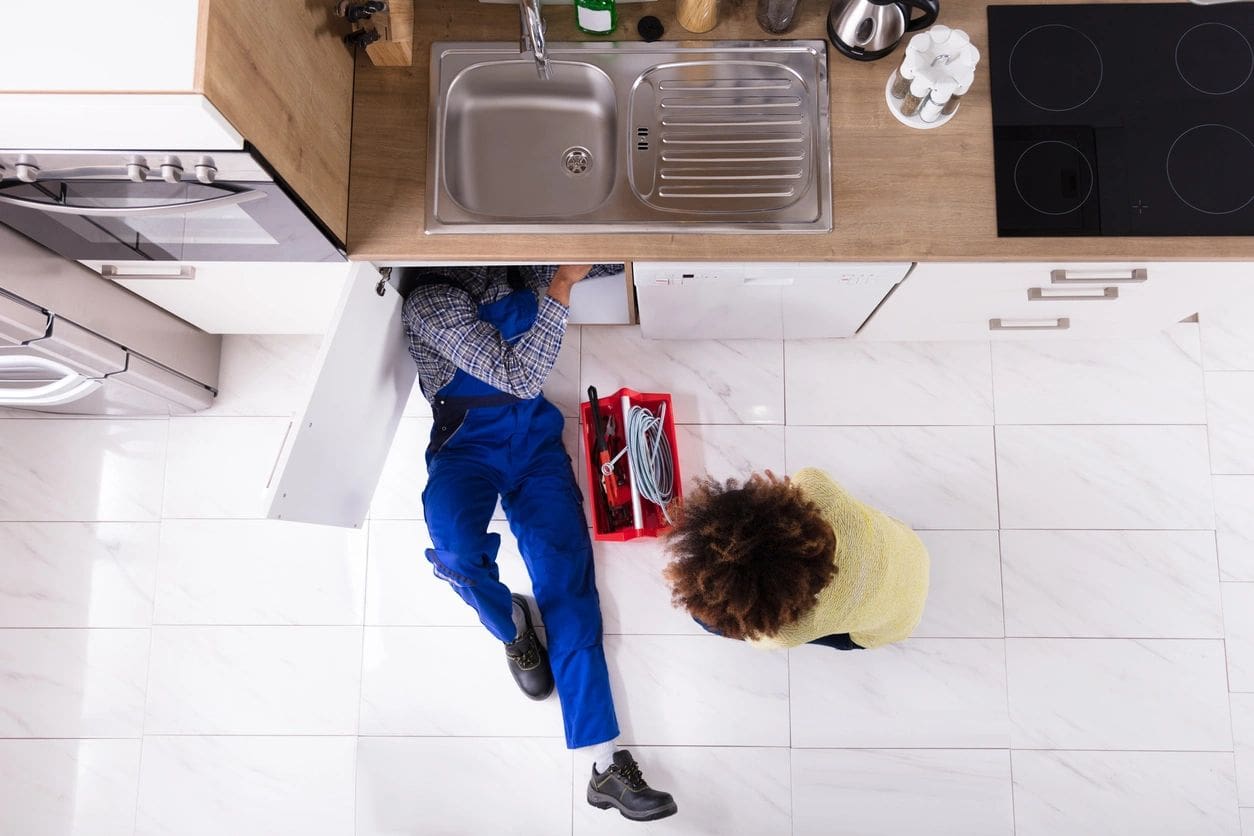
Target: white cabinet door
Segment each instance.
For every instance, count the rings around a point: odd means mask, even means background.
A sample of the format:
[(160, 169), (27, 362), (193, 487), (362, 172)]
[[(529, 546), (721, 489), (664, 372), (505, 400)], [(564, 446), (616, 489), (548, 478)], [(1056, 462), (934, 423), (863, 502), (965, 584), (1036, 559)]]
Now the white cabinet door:
[(1132, 336), (1156, 332), (1197, 312), (1213, 265), (1206, 263), (919, 263), (861, 330), (859, 338), (890, 340), (1017, 339), (1049, 335), (1061, 339), (1072, 337)]
[(84, 261), (85, 266), (209, 333), (236, 334), (321, 334), (328, 330), (352, 263), (119, 262)]
[(655, 339), (786, 339), (851, 337), (893, 286), (906, 275), (911, 263), (753, 262), (710, 263), (637, 262), (633, 264), (642, 335)]
[(270, 484), (269, 518), (356, 528), (362, 527), (399, 423), (416, 380), (416, 367), (409, 355), (401, 319), (402, 297), (390, 284), (381, 284), (380, 273), (370, 264), (354, 264), (344, 288), (336, 318), (321, 347), (314, 384), (303, 414), (291, 424)]

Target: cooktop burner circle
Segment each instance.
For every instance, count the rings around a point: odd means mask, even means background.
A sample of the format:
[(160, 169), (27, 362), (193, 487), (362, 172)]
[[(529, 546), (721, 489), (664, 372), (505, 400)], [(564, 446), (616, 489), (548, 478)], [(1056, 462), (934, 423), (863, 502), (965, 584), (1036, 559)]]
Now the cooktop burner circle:
[(1189, 128), (1174, 140), (1167, 154), (1166, 171), (1169, 183), (1178, 198), (1189, 207), (1208, 215), (1228, 215), (1243, 209), (1254, 201), (1254, 142), (1245, 134), (1230, 126), (1208, 123)]
[(1092, 165), (1084, 153), (1073, 144), (1057, 140), (1044, 140), (1035, 143), (1023, 151), (1016, 162), (1013, 177), (1016, 190), (1025, 204), (1041, 214), (1056, 216), (1070, 214), (1084, 205), (1092, 194), (1095, 179)]
[(1242, 33), (1230, 25), (1216, 22), (1206, 22), (1194, 26), (1184, 32), (1177, 44), (1175, 52), (1175, 62), (1178, 73), (1189, 86), (1204, 94), (1218, 96), (1233, 93), (1245, 85), (1254, 73), (1254, 48)]
[(1046, 111), (1063, 112), (1077, 109), (1090, 101), (1100, 88), (1104, 74), (1104, 66), (1100, 50), (1090, 37), (1075, 27), (1061, 24), (1046, 24), (1030, 29), (1017, 40), (1011, 51), (1009, 62), (1010, 80), (1016, 91), (1029, 104)]

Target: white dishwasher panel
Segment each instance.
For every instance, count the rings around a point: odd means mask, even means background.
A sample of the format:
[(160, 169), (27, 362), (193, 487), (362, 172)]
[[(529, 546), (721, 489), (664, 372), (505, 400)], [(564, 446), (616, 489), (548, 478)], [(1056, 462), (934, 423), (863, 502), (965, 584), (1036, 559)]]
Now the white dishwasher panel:
[(893, 287), (905, 277), (913, 263), (767, 262), (703, 263), (665, 262), (636, 262), (633, 266), (642, 336), (654, 339), (791, 339), (852, 337)]

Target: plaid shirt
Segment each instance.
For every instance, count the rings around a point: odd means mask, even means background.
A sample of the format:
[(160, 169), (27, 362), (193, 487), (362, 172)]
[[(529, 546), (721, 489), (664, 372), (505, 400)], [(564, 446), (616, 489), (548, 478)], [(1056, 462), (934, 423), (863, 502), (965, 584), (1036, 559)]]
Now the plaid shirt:
[[(437, 392), (451, 381), (458, 368), (500, 390), (524, 399), (539, 396), (556, 360), (567, 325), (569, 309), (545, 293), (558, 268), (555, 264), (520, 267), (524, 284), (540, 298), (535, 324), (513, 342), (506, 342), (496, 327), (480, 319), (478, 306), (495, 302), (512, 293), (505, 266), (448, 267), (430, 271), (448, 277), (452, 283), (421, 285), (408, 296), (402, 309), (410, 353), (418, 367), (420, 384), (427, 401), (433, 401)], [(622, 273), (621, 265), (594, 265), (588, 278)]]

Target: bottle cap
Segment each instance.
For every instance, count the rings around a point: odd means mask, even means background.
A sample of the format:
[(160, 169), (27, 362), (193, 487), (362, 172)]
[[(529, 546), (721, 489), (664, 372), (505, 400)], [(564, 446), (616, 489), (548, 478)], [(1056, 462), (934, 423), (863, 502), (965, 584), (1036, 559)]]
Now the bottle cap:
[(931, 48), (933, 42), (932, 37), (927, 31), (916, 35), (907, 43), (907, 52), (925, 52)]
[(951, 28), (943, 24), (936, 24), (930, 28), (930, 35), (934, 44), (943, 44), (947, 42), (952, 31)]
[(654, 42), (661, 38), (664, 33), (664, 27), (660, 20), (654, 16), (650, 15), (641, 18), (637, 25), (637, 30), (642, 39), (647, 42)]
[(917, 77), (911, 83), (910, 90), (910, 94), (918, 98), (922, 98), (927, 96), (932, 86), (930, 82), (925, 78), (921, 77)]

